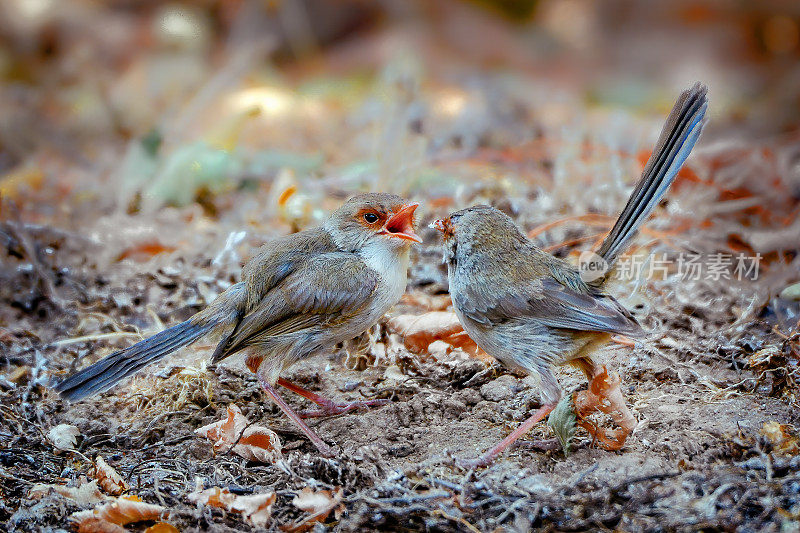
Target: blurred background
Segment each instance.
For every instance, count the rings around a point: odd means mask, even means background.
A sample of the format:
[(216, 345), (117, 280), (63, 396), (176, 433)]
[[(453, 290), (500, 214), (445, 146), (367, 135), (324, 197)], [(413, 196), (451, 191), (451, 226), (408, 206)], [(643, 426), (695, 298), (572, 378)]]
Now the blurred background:
[[(672, 248), (781, 254), (785, 243), (796, 241), (800, 166), (800, 2), (565, 0), (289, 0), (171, 1), (8, 0), (0, 3), (0, 219), (33, 226), (3, 233), (12, 256), (28, 257), (48, 251), (34, 227), (61, 228), (100, 248), (79, 261), (100, 271), (120, 261), (146, 262), (157, 256), (216, 257), (216, 267), (230, 265), (232, 280), (242, 258), (265, 236), (297, 230), (319, 221), (346, 196), (365, 190), (389, 190), (423, 201), (422, 219), (471, 203), (489, 202), (508, 212), (529, 230), (557, 217), (593, 212), (613, 216), (624, 202), (678, 93), (698, 80), (710, 86), (710, 122), (691, 162), (671, 191), (671, 221), (655, 222), (678, 229), (669, 244)], [(559, 254), (592, 238), (568, 226), (531, 233)], [(441, 279), (441, 274), (416, 273), (419, 283)]]
[[(291, 169), (296, 173), (335, 167), (343, 179), (374, 170), (385, 179), (456, 151), (461, 156), (474, 156), (480, 148), (518, 146), (586, 119), (585, 108), (614, 112), (624, 109), (654, 117), (665, 114), (678, 92), (699, 79), (710, 86), (712, 122), (705, 141), (724, 131), (727, 138), (761, 141), (796, 135), (800, 113), (800, 3), (789, 1), (740, 2), (723, 0), (655, 2), (572, 0), (291, 0), (160, 2), (153, 1), (9, 0), (0, 3), (0, 192), (4, 203), (24, 198), (24, 190), (56, 187), (60, 199), (77, 187), (97, 192), (96, 182), (112, 184), (117, 193), (103, 200), (132, 204), (142, 192), (155, 204), (185, 204), (203, 193), (240, 185), (250, 178), (263, 179), (271, 169)], [(618, 116), (604, 119), (609, 129), (625, 127)], [(191, 165), (204, 167), (190, 178)], [(341, 169), (351, 162), (362, 167)]]

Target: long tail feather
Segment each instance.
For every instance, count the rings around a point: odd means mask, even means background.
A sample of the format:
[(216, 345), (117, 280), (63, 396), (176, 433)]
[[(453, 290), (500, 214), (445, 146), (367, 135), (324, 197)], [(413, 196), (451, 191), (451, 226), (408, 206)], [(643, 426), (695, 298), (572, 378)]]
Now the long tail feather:
[(708, 103), (706, 87), (698, 83), (690, 89), (683, 92), (669, 115), (653, 152), (647, 163), (640, 180), (611, 231), (602, 244), (597, 253), (607, 261), (609, 265), (613, 265), (617, 258), (658, 203), (669, 187), (697, 141), (705, 123), (705, 115)]
[(170, 353), (193, 342), (210, 331), (216, 324), (199, 325), (186, 321), (163, 331), (130, 347), (114, 353), (69, 377), (54, 387), (64, 399), (78, 400), (109, 389), (118, 382), (145, 367), (158, 361)]

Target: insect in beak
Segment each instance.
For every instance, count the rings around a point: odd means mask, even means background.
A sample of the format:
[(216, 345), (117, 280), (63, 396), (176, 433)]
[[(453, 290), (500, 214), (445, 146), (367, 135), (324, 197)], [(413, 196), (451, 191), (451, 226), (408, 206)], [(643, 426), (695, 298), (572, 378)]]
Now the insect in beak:
[(443, 219), (438, 219), (429, 225), (430, 228), (435, 229), (441, 232), (445, 238), (451, 237), (453, 233), (452, 223), (451, 222), (450, 217), (447, 217)]

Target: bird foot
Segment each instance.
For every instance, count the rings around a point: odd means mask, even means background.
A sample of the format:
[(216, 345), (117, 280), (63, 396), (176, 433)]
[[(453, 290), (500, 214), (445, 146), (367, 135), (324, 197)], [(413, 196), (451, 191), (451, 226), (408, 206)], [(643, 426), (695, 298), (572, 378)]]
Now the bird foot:
[(321, 409), (315, 410), (304, 411), (299, 414), (301, 418), (316, 418), (340, 415), (359, 408), (367, 408), (385, 405), (389, 403), (389, 399), (374, 399), (372, 400), (367, 400), (339, 403), (331, 401), (320, 405)]
[(460, 468), (467, 470), (474, 470), (480, 468), (487, 467), (494, 461), (495, 457), (488, 454), (486, 454), (480, 457), (471, 459), (457, 458), (455, 460), (455, 464)]

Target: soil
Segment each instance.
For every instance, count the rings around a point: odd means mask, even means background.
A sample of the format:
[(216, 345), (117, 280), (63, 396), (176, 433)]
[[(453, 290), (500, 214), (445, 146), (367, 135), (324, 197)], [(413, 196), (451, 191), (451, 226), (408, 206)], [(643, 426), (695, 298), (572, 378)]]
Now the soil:
[[(652, 306), (640, 319), (646, 324), (669, 323), (673, 340), (657, 334), (632, 348), (611, 343), (603, 353), (603, 361), (621, 374), (626, 399), (641, 423), (620, 452), (604, 451), (580, 429), (572, 454), (538, 448), (532, 442), (552, 436), (543, 424), (486, 470), (464, 471), (453, 458), (476, 456), (502, 438), (539, 405), (536, 378), (510, 374), (499, 365), (470, 357), (459, 349), (439, 346), (420, 354), (408, 353), (386, 329), (386, 319), (373, 332), (373, 340), (395, 347), (394, 355), (350, 357), (343, 351), (318, 356), (289, 370), (284, 377), (333, 399), (390, 398), (389, 405), (309, 422), (319, 435), (338, 449), (337, 459), (323, 459), (262, 392), (240, 360), (208, 370), (202, 363), (214, 347), (206, 341), (178, 353), (162, 366), (104, 395), (74, 404), (64, 403), (46, 386), (70, 370), (130, 342), (129, 338), (98, 339), (53, 346), (56, 341), (78, 337), (88, 330), (102, 333), (154, 326), (154, 315), (168, 323), (183, 319), (224, 286), (236, 268), (212, 266), (201, 249), (143, 263), (120, 262), (103, 272), (92, 261), (94, 251), (77, 237), (9, 227), (57, 250), (41, 262), (59, 297), (46, 296), (44, 280), (25, 268), (7, 269), (2, 298), (5, 379), (3, 383), (0, 517), (10, 531), (53, 531), (68, 527), (69, 514), (84, 507), (54, 493), (39, 500), (26, 497), (34, 483), (74, 484), (91, 469), (93, 457), (101, 454), (130, 485), (130, 493), (170, 509), (169, 522), (183, 531), (245, 531), (253, 528), (239, 515), (192, 504), (186, 497), (199, 484), (226, 487), (239, 494), (277, 491), (271, 528), (291, 523), (304, 515), (291, 504), (294, 494), (305, 487), (344, 489), (346, 513), (324, 526), (343, 532), (371, 529), (485, 531), (502, 530), (708, 530), (775, 531), (796, 526), (800, 499), (800, 456), (782, 453), (761, 433), (765, 422), (800, 425), (800, 413), (776, 378), (770, 382), (747, 365), (752, 352), (783, 342), (762, 321), (752, 321), (734, 340), (730, 330), (709, 328), (709, 336), (679, 328), (670, 306)], [(193, 430), (223, 417), (229, 403), (236, 403), (250, 420), (276, 430), (284, 444), (284, 461), (273, 466), (251, 463), (231, 453), (214, 454), (209, 442), (196, 436)], [(420, 313), (442, 304), (443, 274), (434, 244), (417, 255), (407, 297), (389, 314)], [(56, 451), (45, 437), (50, 428), (66, 422), (81, 431), (75, 452)], [(562, 371), (562, 385), (568, 392), (586, 386), (578, 374)], [(714, 319), (735, 323), (736, 311), (727, 308)], [(304, 399), (285, 395), (297, 409), (309, 408)], [(26, 261), (9, 253), (17, 267)], [(402, 379), (386, 368), (401, 368)], [(129, 526), (142, 531), (146, 523)]]

